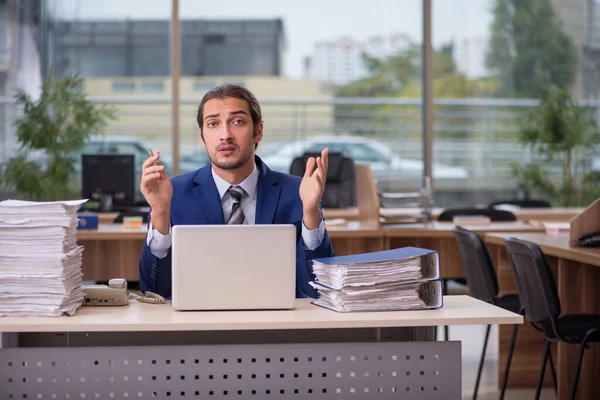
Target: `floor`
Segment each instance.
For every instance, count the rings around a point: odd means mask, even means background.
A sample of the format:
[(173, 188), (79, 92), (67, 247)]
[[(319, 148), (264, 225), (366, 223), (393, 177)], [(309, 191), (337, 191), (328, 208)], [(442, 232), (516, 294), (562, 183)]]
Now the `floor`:
[[(483, 346), (483, 340), (485, 336), (485, 326), (458, 326), (450, 328), (450, 340), (462, 340), (462, 370), (463, 374), (462, 385), (462, 399), (472, 399), (473, 391), (476, 378), (477, 370)], [(481, 400), (485, 400), (498, 399), (500, 391), (497, 388), (498, 330), (497, 326), (492, 326), (490, 337), (486, 353), (486, 361), (482, 375), (477, 398)], [(505, 400), (526, 400), (533, 399), (535, 394), (535, 389), (515, 389), (506, 391)], [(545, 400), (556, 399), (553, 389), (544, 389), (542, 393), (541, 399)], [(443, 341), (443, 329), (438, 329), (438, 339)]]

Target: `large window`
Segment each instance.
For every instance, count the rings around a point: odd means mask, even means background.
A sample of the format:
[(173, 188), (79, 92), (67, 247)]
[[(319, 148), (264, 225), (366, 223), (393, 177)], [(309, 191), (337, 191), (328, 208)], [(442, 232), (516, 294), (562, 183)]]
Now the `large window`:
[[(434, 161), (463, 167), (470, 172), (469, 184), (454, 190), (448, 204), (465, 205), (486, 205), (493, 201), (528, 196), (545, 199), (559, 205), (559, 198), (540, 188), (540, 178), (532, 175), (527, 179), (516, 171), (527, 166), (538, 165), (556, 188), (563, 186), (564, 159), (557, 155), (551, 161), (520, 142), (522, 126), (541, 98), (552, 87), (560, 88), (581, 104), (587, 104), (587, 100), (596, 99), (600, 93), (598, 35), (600, 9), (596, 1), (565, 1), (543, 0), (520, 1), (506, 0), (453, 0), (434, 2), (433, 21), (435, 120)], [(587, 154), (579, 153), (571, 168), (581, 176), (594, 160)], [(443, 182), (437, 181), (436, 187), (443, 190)], [(594, 115), (596, 110), (591, 106), (590, 115)]]
[(20, 2), (14, 1), (0, 1), (0, 163), (4, 162), (14, 153), (18, 146), (12, 127), (13, 120), (19, 115), (20, 111), (14, 104), (13, 94), (17, 91), (23, 91), (33, 96), (39, 93), (39, 87), (41, 83), (40, 67), (41, 61), (38, 46), (37, 30), (39, 26), (40, 19), (36, 2)]
[[(127, 2), (111, 0), (99, 2), (82, 2), (78, 0), (49, 0), (45, 1), (0, 1), (0, 162), (5, 161), (17, 147), (11, 122), (20, 111), (15, 109), (12, 96), (16, 90), (25, 90), (34, 96), (39, 93), (42, 78), (50, 74), (60, 75), (77, 74), (83, 79), (82, 89), (95, 103), (109, 105), (116, 110), (116, 120), (110, 122), (102, 138), (95, 138), (83, 151), (121, 154), (135, 147), (136, 177), (141, 176), (141, 165), (147, 155), (148, 149), (160, 150), (167, 167), (172, 166), (171, 153), (170, 30), (171, 0), (161, 0), (146, 2), (135, 1)], [(80, 179), (77, 175), (74, 180), (75, 187)], [(138, 192), (137, 200), (143, 200)], [(104, 145), (98, 146), (100, 140)]]
[[(365, 0), (350, 2), (340, 0), (332, 1), (274, 2), (266, 0), (213, 3), (208, 8), (200, 0), (180, 0), (181, 58), (181, 160), (207, 160), (195, 118), (197, 106), (206, 90), (223, 83), (241, 84), (256, 94), (262, 106), (266, 132), (257, 153), (274, 169), (289, 172), (294, 157), (328, 146), (333, 151), (340, 151), (359, 163), (369, 163), (381, 185), (388, 185), (390, 180), (411, 189), (421, 187), (422, 166), (421, 86), (422, 8), (420, 0), (406, 0), (398, 2)], [(200, 167), (189, 162), (182, 162), (181, 173)]]
[[(16, 149), (12, 123), (17, 113), (12, 95), (18, 88), (35, 94), (45, 73), (78, 73), (85, 79), (81, 89), (98, 103), (115, 106), (118, 118), (106, 129), (106, 141), (135, 141), (141, 148), (159, 150), (170, 170), (177, 163), (180, 173), (192, 172), (208, 161), (195, 119), (199, 101), (208, 90), (223, 83), (236, 83), (254, 91), (264, 110), (265, 136), (257, 152), (276, 169), (288, 172), (294, 158), (325, 144), (360, 163), (370, 163), (381, 190), (414, 190), (423, 184), (423, 19), (422, 0), (385, 1), (367, 0), (353, 2), (308, 0), (292, 4), (261, 0), (250, 3), (240, 0), (210, 4), (195, 0), (179, 0), (179, 20), (172, 21), (172, 0), (86, 2), (76, 0), (0, 1), (0, 163)], [(549, 161), (520, 142), (521, 125), (549, 87), (562, 88), (596, 119), (596, 99), (600, 90), (599, 9), (596, 1), (566, 2), (539, 0), (520, 2), (512, 0), (452, 0), (432, 2), (433, 138), (432, 169), (436, 206), (483, 205), (501, 199), (520, 197), (552, 197), (517, 172), (532, 162), (539, 163), (552, 183), (560, 187), (566, 162), (559, 156)], [(594, 148), (574, 153), (573, 172), (578, 177), (600, 168), (600, 158)], [(172, 47), (179, 58), (178, 98), (173, 100)], [(179, 105), (178, 128), (173, 130), (173, 104)], [(179, 159), (173, 159), (172, 143), (178, 143)]]

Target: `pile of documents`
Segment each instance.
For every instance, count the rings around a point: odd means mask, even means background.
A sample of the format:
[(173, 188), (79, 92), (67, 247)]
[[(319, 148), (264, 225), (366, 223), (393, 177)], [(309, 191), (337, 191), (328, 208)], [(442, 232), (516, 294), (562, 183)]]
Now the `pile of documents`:
[(347, 256), (313, 259), (312, 267), (316, 278), (311, 284), (320, 293), (314, 304), (339, 312), (430, 309), (442, 307), (442, 286), (439, 280), (439, 253), (435, 251), (411, 247), (406, 247), (398, 249)]
[(0, 316), (59, 316), (65, 313), (71, 315), (83, 304), (85, 294), (81, 285), (82, 273), (81, 267), (83, 247), (76, 244), (77, 209), (85, 200), (57, 202), (34, 202), (7, 200), (0, 202)]

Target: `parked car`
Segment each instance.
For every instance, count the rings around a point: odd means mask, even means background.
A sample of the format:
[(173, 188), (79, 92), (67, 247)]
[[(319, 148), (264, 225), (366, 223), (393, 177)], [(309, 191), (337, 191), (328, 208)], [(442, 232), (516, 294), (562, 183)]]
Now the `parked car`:
[[(420, 178), (423, 173), (423, 162), (418, 159), (409, 159), (400, 157), (392, 152), (387, 146), (373, 139), (349, 136), (320, 136), (301, 139), (285, 144), (274, 151), (261, 156), (267, 165), (272, 169), (283, 172), (289, 172), (293, 160), (304, 153), (309, 152), (318, 152), (327, 147), (332, 152), (340, 152), (353, 160), (355, 164), (369, 164), (373, 172), (375, 178)], [(468, 173), (465, 168), (433, 163), (433, 177), (439, 179), (459, 179), (468, 177)]]

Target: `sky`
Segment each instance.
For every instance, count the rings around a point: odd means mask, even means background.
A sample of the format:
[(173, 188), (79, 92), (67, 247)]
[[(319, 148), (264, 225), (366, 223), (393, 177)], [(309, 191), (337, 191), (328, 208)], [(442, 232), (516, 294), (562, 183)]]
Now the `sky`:
[[(286, 42), (286, 49), (284, 61), (284, 75), (290, 78), (301, 78), (303, 71), (303, 59), (312, 53), (315, 42), (334, 40), (343, 37), (350, 37), (361, 42), (374, 35), (405, 34), (419, 44), (422, 40), (422, 0), (302, 0), (298, 1), (280, 0), (228, 0), (224, 1), (180, 0), (180, 19), (216, 19), (279, 18), (283, 19)], [(472, 76), (484, 75), (483, 58), (492, 16), (490, 11), (493, 0), (433, 0), (432, 20), (433, 46), (437, 47), (447, 42), (464, 43), (466, 39), (471, 45), (456, 51), (457, 62), (460, 68)], [(168, 19), (171, 14), (171, 0), (54, 0), (61, 16), (71, 19)]]

